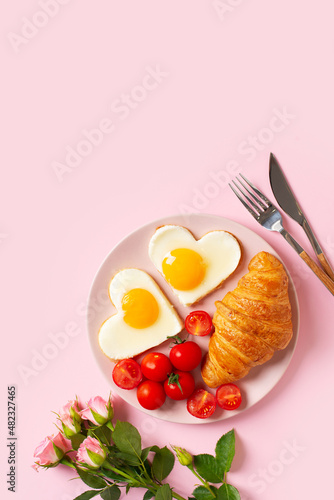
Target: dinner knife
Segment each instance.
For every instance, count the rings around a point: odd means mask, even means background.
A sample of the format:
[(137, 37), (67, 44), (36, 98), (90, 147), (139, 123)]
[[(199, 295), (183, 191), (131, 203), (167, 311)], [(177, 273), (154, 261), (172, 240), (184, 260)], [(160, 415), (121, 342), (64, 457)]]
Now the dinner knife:
[(281, 208), (303, 228), (320, 262), (324, 270), (331, 279), (334, 280), (334, 272), (324, 252), (314, 234), (300, 206), (295, 197), (275, 156), (271, 153), (270, 155), (269, 172), (270, 181), (272, 190), (277, 201)]

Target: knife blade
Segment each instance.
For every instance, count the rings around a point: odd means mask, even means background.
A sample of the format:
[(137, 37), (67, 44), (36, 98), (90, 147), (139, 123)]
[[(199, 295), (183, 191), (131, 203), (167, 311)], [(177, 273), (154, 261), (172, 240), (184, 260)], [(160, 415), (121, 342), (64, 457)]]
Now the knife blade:
[(325, 272), (334, 280), (334, 272), (325, 254), (311, 228), (309, 223), (293, 193), (281, 168), (276, 157), (271, 152), (270, 156), (269, 169), (269, 175), (271, 187), (274, 195), (278, 203), (283, 210), (303, 228)]

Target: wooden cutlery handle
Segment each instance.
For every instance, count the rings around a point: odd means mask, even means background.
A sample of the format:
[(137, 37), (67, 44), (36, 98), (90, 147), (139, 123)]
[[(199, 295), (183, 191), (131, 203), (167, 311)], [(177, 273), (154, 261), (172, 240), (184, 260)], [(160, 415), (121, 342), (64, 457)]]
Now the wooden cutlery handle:
[(317, 265), (305, 251), (304, 249), (299, 255), (317, 276), (332, 294), (334, 295), (334, 281), (319, 267)]
[(318, 258), (323, 268), (331, 279), (334, 280), (334, 272), (326, 257), (323, 253), (319, 253), (321, 254), (318, 254)]

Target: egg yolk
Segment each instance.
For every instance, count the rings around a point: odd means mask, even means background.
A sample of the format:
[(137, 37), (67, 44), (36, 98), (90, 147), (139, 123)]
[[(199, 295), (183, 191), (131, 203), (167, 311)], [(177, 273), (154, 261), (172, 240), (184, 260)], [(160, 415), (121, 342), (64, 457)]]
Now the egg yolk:
[(198, 286), (202, 281), (204, 277), (206, 269), (205, 263), (201, 255), (199, 255), (196, 251), (186, 248), (179, 248), (171, 251), (164, 259), (162, 263), (162, 270), (165, 277), (172, 287), (178, 290), (191, 290)]
[(134, 328), (142, 329), (151, 326), (157, 320), (159, 313), (159, 307), (156, 298), (148, 291), (145, 289), (137, 288), (131, 290), (124, 295), (122, 299), (122, 309), (124, 312), (123, 318), (126, 324)]

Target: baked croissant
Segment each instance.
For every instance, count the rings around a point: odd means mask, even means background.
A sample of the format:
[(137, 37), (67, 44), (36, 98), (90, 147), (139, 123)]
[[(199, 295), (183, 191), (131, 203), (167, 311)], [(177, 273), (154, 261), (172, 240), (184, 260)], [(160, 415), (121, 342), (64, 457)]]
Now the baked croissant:
[(248, 266), (249, 272), (240, 279), (235, 290), (226, 294), (222, 301), (215, 302), (217, 309), (213, 317), (213, 322), (215, 329), (209, 341), (209, 350), (202, 367), (202, 376), (204, 381), (208, 386), (213, 388), (225, 383), (232, 382), (246, 376), (252, 367), (262, 364), (271, 359), (275, 351), (283, 349), (287, 346), (292, 336), (291, 306), (288, 295), (288, 277), (281, 262), (269, 253), (262, 251), (253, 257)]

